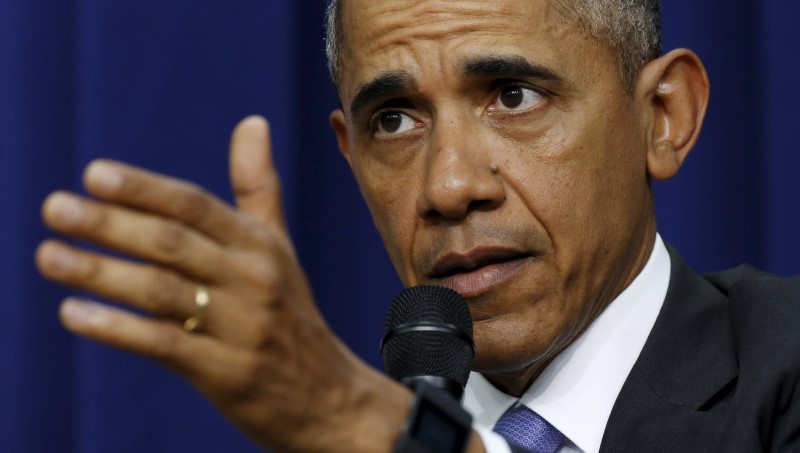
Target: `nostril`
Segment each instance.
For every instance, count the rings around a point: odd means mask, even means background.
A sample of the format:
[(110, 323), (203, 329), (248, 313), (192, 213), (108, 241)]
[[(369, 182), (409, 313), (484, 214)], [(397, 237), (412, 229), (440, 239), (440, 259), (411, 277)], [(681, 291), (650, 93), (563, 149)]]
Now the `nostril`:
[(502, 200), (485, 199), (481, 200), (474, 200), (470, 202), (468, 206), (468, 210), (481, 211), (485, 211), (490, 210), (495, 208), (505, 200), (505, 197), (502, 197)]
[(465, 217), (471, 212), (485, 212), (495, 209), (500, 206), (505, 199), (505, 196), (499, 199), (484, 199), (472, 200), (466, 203), (450, 205), (432, 205), (426, 203), (424, 208), (418, 210), (420, 217), (428, 221), (435, 222), (459, 220)]

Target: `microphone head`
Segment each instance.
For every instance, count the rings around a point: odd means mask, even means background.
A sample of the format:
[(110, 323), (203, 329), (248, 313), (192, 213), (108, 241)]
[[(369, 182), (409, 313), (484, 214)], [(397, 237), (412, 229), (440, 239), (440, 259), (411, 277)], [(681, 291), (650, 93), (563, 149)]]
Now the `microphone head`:
[(436, 376), (459, 383), (462, 393), (468, 379), (474, 352), (474, 345), (472, 339), (472, 321), (468, 306), (460, 294), (448, 288), (440, 286), (423, 285), (405, 289), (395, 297), (386, 319), (381, 349), (387, 375), (399, 381), (407, 383), (409, 378), (424, 376)]

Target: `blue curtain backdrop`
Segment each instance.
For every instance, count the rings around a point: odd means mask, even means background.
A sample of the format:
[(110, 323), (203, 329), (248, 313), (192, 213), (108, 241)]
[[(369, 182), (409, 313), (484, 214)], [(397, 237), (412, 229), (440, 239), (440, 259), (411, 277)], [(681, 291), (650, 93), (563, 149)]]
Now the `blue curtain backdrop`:
[[(257, 112), (271, 118), (291, 229), (321, 306), (336, 332), (362, 357), (379, 367), (377, 346), (385, 310), (399, 285), (326, 121), (337, 101), (327, 79), (322, 51), (322, 0), (136, 0), (0, 0), (0, 452), (248, 452), (257, 450), (179, 378), (144, 359), (74, 338), (58, 325), (55, 307), (69, 291), (44, 281), (35, 270), (32, 251), (47, 234), (39, 218), (39, 204), (48, 192), (61, 188), (79, 189), (80, 171), (89, 160), (102, 156), (120, 159), (199, 182), (229, 200), (225, 151), (231, 127), (243, 116)], [(670, 0), (663, 3), (666, 48), (685, 46), (695, 49), (706, 62), (712, 82), (712, 100), (704, 133), (680, 176), (657, 187), (661, 231), (699, 271), (748, 262), (780, 274), (800, 273), (800, 156), (796, 136), (800, 118), (799, 2), (772, 0)]]

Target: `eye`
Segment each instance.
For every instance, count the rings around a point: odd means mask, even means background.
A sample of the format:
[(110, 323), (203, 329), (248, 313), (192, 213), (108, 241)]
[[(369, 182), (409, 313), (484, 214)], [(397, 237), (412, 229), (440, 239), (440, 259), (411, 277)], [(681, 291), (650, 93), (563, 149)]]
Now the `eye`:
[(504, 111), (523, 111), (534, 107), (544, 99), (543, 95), (530, 88), (520, 86), (510, 85), (501, 88), (495, 101), (492, 107), (493, 110)]
[(402, 112), (394, 111), (387, 111), (381, 113), (378, 115), (375, 128), (379, 134), (396, 135), (410, 130), (415, 127), (416, 123), (412, 118)]

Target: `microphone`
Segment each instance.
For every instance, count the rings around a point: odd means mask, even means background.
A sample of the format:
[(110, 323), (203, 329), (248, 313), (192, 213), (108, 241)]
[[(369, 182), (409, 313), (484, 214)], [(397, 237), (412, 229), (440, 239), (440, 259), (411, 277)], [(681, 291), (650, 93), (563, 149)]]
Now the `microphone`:
[(459, 402), (462, 398), (474, 355), (474, 344), (472, 336), (472, 320), (467, 304), (457, 292), (442, 286), (423, 285), (405, 289), (396, 296), (388, 313), (381, 342), (381, 350), (387, 375), (412, 388), (421, 381), (447, 392)]

